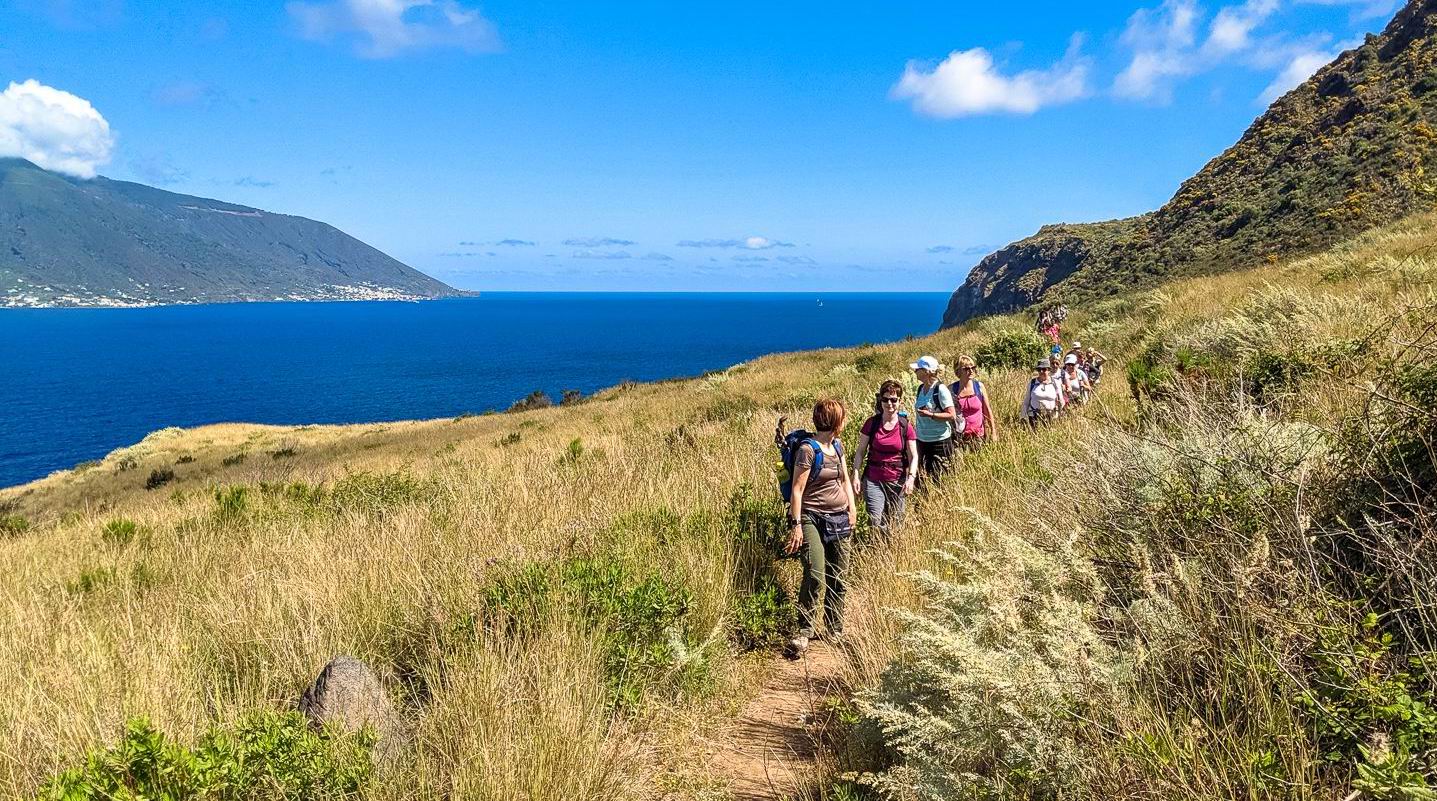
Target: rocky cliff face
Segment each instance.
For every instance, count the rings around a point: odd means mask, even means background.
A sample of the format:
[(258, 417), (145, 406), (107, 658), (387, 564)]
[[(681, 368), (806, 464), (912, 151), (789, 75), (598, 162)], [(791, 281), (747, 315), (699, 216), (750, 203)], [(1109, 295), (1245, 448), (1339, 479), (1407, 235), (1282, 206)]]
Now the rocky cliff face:
[(982, 260), (952, 297), (942, 324), (947, 328), (979, 315), (1008, 312), (1047, 300), (1077, 301), (1175, 277), (1247, 268), (1265, 260), (1318, 250), (1366, 229), (1437, 205), (1437, 0), (1410, 0), (1380, 35), (1347, 52), (1272, 105), (1237, 142), (1182, 185), (1174, 197), (1159, 210), (1139, 217), (1097, 224), (1051, 226)]

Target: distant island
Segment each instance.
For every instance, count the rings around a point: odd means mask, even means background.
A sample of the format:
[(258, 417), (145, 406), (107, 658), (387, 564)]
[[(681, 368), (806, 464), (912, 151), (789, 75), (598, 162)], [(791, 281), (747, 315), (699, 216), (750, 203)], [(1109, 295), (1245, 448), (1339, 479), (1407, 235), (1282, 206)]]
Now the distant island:
[(100, 177), (86, 180), (49, 172), (24, 159), (0, 158), (0, 307), (131, 307), (176, 304), (258, 301), (415, 300), (472, 295), (429, 277), (326, 223)]

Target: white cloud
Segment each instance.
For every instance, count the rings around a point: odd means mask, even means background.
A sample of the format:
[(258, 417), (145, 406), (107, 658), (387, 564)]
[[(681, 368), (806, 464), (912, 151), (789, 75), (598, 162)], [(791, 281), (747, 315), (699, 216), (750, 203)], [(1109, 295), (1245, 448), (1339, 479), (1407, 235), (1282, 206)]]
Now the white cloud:
[(477, 11), (466, 8), (454, 0), (328, 0), (328, 2), (289, 2), (285, 8), (297, 24), (301, 37), (324, 42), (338, 36), (355, 36), (357, 54), (369, 58), (386, 58), (417, 50), (452, 47), (472, 52), (493, 52), (502, 48), (495, 26)]
[(1229, 54), (1247, 52), (1253, 45), (1251, 33), (1279, 9), (1279, 0), (1250, 0), (1238, 6), (1223, 7), (1214, 18), (1203, 48), (1208, 58), (1220, 58)]
[(1048, 69), (1023, 71), (1010, 76), (1002, 74), (988, 51), (982, 47), (951, 52), (947, 58), (929, 71), (913, 60), (908, 63), (900, 80), (890, 91), (890, 98), (911, 101), (915, 110), (928, 116), (947, 118), (996, 113), (1031, 114), (1044, 107), (1074, 101), (1088, 94), (1087, 82), (1090, 61), (1081, 55), (1082, 37), (1075, 34), (1064, 57)]
[(1312, 51), (1300, 52), (1293, 56), (1280, 74), (1267, 86), (1258, 99), (1262, 104), (1269, 104), (1284, 94), (1302, 83), (1335, 58), (1341, 47), (1337, 52), (1325, 51)]
[(106, 120), (87, 100), (31, 79), (21, 83), (11, 83), (0, 97), (0, 156), (24, 158), (43, 168), (85, 178), (94, 178), (98, 167), (109, 162), (114, 146), (114, 137)]
[(1115, 79), (1113, 89), (1118, 96), (1131, 99), (1148, 99), (1167, 95), (1169, 79), (1189, 74), (1195, 70), (1193, 50), (1200, 13), (1194, 0), (1166, 0), (1158, 9), (1139, 9), (1130, 17), (1126, 28), (1120, 39), (1121, 43), (1133, 50), (1134, 54), (1129, 64)]

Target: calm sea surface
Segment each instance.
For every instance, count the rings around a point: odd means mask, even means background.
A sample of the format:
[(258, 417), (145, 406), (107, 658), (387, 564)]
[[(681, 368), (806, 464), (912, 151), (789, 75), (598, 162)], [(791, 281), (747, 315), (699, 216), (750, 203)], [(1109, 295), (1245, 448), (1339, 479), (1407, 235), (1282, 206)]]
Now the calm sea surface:
[(947, 297), (943, 294), (689, 294), (487, 293), (479, 298), (416, 303), (266, 303), (131, 309), (0, 310), (0, 487), (18, 484), (102, 455), (160, 428), (230, 421), (280, 424), (369, 422), (451, 416), (506, 406), (537, 388), (557, 396), (565, 387), (590, 392), (628, 380), (644, 381), (697, 374), (775, 352), (893, 340), (936, 330)]

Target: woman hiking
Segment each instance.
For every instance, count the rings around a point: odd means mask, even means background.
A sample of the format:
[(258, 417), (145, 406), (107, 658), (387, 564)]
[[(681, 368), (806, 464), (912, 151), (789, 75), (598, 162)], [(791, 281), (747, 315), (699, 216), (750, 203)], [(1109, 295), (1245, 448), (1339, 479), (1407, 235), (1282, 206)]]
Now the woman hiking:
[(1087, 401), (1092, 389), (1088, 376), (1079, 366), (1079, 357), (1075, 354), (1070, 354), (1065, 358), (1062, 370), (1058, 378), (1061, 383), (1064, 394), (1073, 405), (1080, 405)]
[(940, 365), (934, 356), (924, 356), (910, 366), (920, 383), (915, 404), (918, 463), (926, 481), (937, 478), (950, 467), (954, 446), (953, 437), (957, 414), (950, 389), (939, 381)]
[(826, 587), (822, 603), (825, 628), (830, 637), (841, 639), (843, 630), (842, 617), (850, 537), (856, 524), (856, 507), (838, 436), (845, 422), (846, 410), (839, 400), (823, 399), (813, 409), (814, 439), (800, 446), (795, 458), (788, 524), (790, 533), (786, 546), (787, 554), (800, 553), (803, 570), (798, 599), (800, 631), (789, 643), (791, 656), (800, 656), (817, 633), (817, 621), (820, 593)]
[(906, 496), (913, 493), (918, 464), (916, 431), (900, 410), (904, 386), (896, 380), (886, 380), (879, 388), (876, 413), (862, 425), (854, 461), (852, 480), (854, 494), (863, 498), (870, 523), (878, 536), (886, 538), (901, 517), (904, 509)]
[(1051, 364), (1046, 360), (1041, 360), (1035, 366), (1035, 377), (1031, 380), (1021, 408), (1021, 416), (1035, 429), (1039, 424), (1046, 424), (1056, 417), (1064, 406), (1064, 394), (1060, 383), (1052, 375)]
[(961, 441), (965, 448), (972, 450), (985, 442), (998, 442), (998, 431), (987, 397), (986, 387), (976, 377), (977, 367), (975, 358), (962, 354), (955, 359), (957, 379), (950, 388), (958, 413), (957, 429), (960, 433)]

